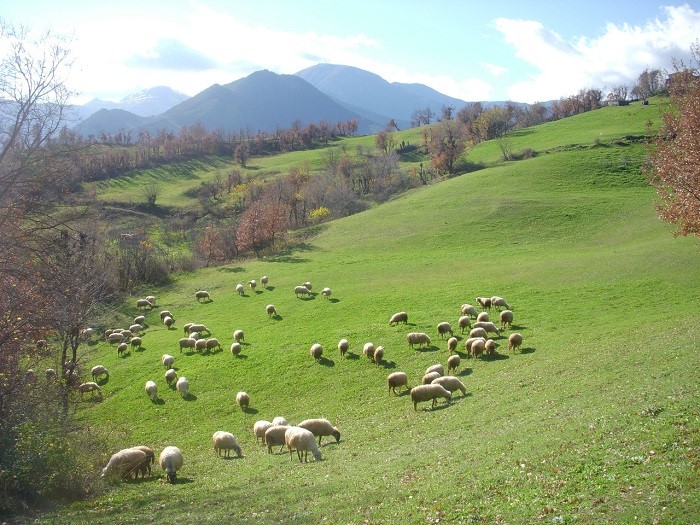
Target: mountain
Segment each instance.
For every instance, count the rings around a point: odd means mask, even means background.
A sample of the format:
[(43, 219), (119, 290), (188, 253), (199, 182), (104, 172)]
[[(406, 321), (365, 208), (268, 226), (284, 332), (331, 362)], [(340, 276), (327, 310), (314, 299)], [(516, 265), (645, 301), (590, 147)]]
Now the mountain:
[(443, 94), (425, 85), (415, 84), (390, 83), (378, 75), (352, 66), (328, 64), (318, 64), (295, 73), (300, 77), (339, 102), (358, 111), (362, 110), (377, 115), (381, 115), (385, 124), (391, 117), (395, 119), (400, 126), (407, 127), (410, 123), (412, 114), (415, 110), (430, 107), (437, 116), (443, 105), (452, 105), (458, 110), (468, 103)]
[(160, 114), (189, 98), (188, 96), (165, 86), (157, 86), (125, 97), (118, 102), (106, 101), (96, 98), (81, 106), (74, 106), (73, 110), (79, 119), (85, 119), (102, 109), (117, 109), (127, 111), (141, 117), (148, 117)]

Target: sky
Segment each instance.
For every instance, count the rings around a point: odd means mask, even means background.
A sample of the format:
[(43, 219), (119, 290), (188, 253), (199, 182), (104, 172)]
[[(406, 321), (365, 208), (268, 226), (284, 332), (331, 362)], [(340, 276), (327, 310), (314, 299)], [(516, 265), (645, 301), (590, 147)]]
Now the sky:
[(0, 0), (0, 19), (16, 27), (23, 26), (35, 34), (47, 31), (66, 38), (74, 62), (65, 81), (76, 94), (72, 101), (81, 104), (95, 98), (112, 101), (154, 86), (168, 86), (191, 97), (214, 84), (226, 84), (264, 68), (279, 74), (292, 74), (319, 63), (351, 65), (377, 74), (390, 82), (423, 83), (441, 92), (466, 101), (510, 100), (530, 103), (567, 97), (586, 87), (607, 91), (619, 85), (631, 85), (645, 68), (672, 70), (674, 58), (690, 62), (690, 47), (700, 39), (700, 0), (685, 2), (638, 0), (145, 0)]

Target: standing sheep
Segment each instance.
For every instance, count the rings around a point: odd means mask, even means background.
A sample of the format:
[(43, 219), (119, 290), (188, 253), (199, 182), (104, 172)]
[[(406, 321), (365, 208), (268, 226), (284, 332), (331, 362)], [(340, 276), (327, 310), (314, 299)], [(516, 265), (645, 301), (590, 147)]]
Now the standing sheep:
[(310, 292), (312, 289), (312, 283), (308, 281), (304, 283), (303, 282), (303, 286), (307, 288)]
[(236, 402), (239, 406), (244, 413), (247, 409), (248, 409), (250, 401), (250, 395), (243, 391), (241, 391), (237, 393), (236, 398)]
[(457, 390), (461, 391), (463, 396), (467, 395), (466, 394), (466, 388), (462, 382), (458, 377), (454, 376), (443, 376), (435, 379), (431, 384), (438, 384), (444, 387), (447, 391), (453, 392)]
[(477, 322), (486, 322), (490, 321), (489, 313), (487, 312), (480, 312), (476, 319)]
[(101, 477), (105, 478), (114, 477), (124, 480), (130, 479), (132, 473), (136, 473), (138, 469), (143, 462), (148, 460), (146, 453), (138, 449), (128, 448), (130, 449), (123, 449), (112, 455), (109, 461), (102, 471)]
[(463, 315), (467, 315), (471, 317), (475, 318), (478, 316), (478, 312), (474, 306), (470, 304), (463, 304), (460, 308), (460, 313)]
[(268, 316), (272, 317), (277, 315), (277, 312), (275, 306), (272, 304), (270, 304), (266, 306), (266, 311), (268, 315)]
[(339, 443), (340, 439), (340, 433), (337, 428), (332, 425), (327, 419), (318, 418), (316, 419), (307, 419), (299, 423), (298, 427), (308, 430), (318, 437), (319, 445), (321, 444), (321, 438), (324, 436), (332, 436), (336, 439), (336, 443)]
[(242, 283), (238, 283), (235, 288), (237, 293), (242, 296), (245, 295), (245, 288), (243, 284)]
[(175, 483), (177, 471), (181, 469), (184, 462), (183, 456), (181, 450), (177, 447), (173, 446), (169, 446), (164, 448), (159, 457), (159, 464), (162, 470), (166, 472), (168, 479), (170, 483)]
[(253, 428), (253, 432), (256, 437), (256, 444), (259, 438), (262, 442), (264, 445), (266, 443), (265, 434), (268, 429), (274, 425), (271, 422), (266, 420), (259, 420), (254, 423)]
[(143, 308), (147, 308), (152, 309), (154, 304), (150, 303), (147, 299), (138, 299), (136, 302), (136, 307), (140, 309)]
[(125, 337), (122, 333), (118, 332), (116, 332), (108, 335), (107, 340), (107, 342), (111, 344), (116, 343), (121, 343), (124, 341)]
[(129, 326), (128, 330), (133, 334), (137, 334), (143, 331), (144, 327), (140, 324), (133, 324)]
[(154, 402), (158, 401), (158, 395), (157, 386), (155, 382), (151, 380), (150, 380), (146, 382), (145, 386), (145, 390), (147, 394), (151, 399)]
[(238, 329), (233, 332), (233, 336), (236, 342), (242, 343), (244, 340), (244, 334), (243, 330), (239, 329)]
[(129, 448), (142, 451), (146, 456), (146, 461), (142, 462), (138, 467), (138, 472), (135, 472), (137, 477), (139, 470), (141, 473), (143, 478), (145, 478), (147, 472), (150, 478), (151, 474), (151, 466), (155, 461), (155, 454), (152, 448), (144, 445), (138, 445)]
[(195, 348), (197, 352), (201, 352), (205, 350), (207, 345), (207, 343), (206, 339), (202, 338), (203, 339), (198, 339), (195, 344)]
[(175, 359), (172, 355), (168, 354), (163, 354), (162, 359), (162, 363), (165, 367), (166, 368), (172, 368)]
[(465, 352), (469, 355), (471, 355), (473, 343), (478, 340), (481, 340), (485, 342), (485, 338), (481, 337), (471, 337), (465, 341)]
[(168, 330), (173, 326), (175, 322), (174, 320), (171, 316), (167, 316), (163, 319), (163, 323), (167, 328)]
[(241, 353), (242, 347), (240, 343), (236, 342), (232, 343), (232, 344), (230, 349), (233, 356), (236, 357)]
[(231, 450), (235, 451), (238, 457), (243, 457), (242, 450), (235, 437), (232, 433), (224, 431), (215, 431), (212, 436), (213, 447), (218, 457), (221, 457), (221, 452), (224, 451), (224, 457), (226, 458), (230, 457), (230, 452)]
[(513, 319), (513, 312), (510, 310), (504, 310), (500, 312), (499, 318), (501, 323), (502, 330), (506, 328), (506, 327), (511, 328)]
[(195, 296), (198, 302), (202, 302), (200, 301), (203, 300), (211, 301), (210, 295), (207, 291), (203, 290), (200, 290), (195, 293)]
[(474, 340), (471, 346), (472, 356), (477, 357), (484, 353), (485, 349), (486, 339), (482, 337), (479, 337)]
[(324, 298), (329, 299), (332, 293), (332, 290), (329, 288), (327, 287), (322, 289), (321, 293)]
[(501, 308), (510, 309), (510, 308), (508, 304), (504, 298), (497, 296), (493, 296), (491, 299), (491, 303), (492, 307), (494, 307), (500, 310)]
[(477, 296), (476, 301), (484, 310), (490, 309), (491, 307), (491, 299), (489, 298), (482, 297), (478, 297)]
[(432, 408), (436, 406), (437, 399), (441, 397), (445, 398), (448, 405), (451, 400), (451, 392), (450, 392), (442, 386), (438, 384), (425, 384), (423, 385), (419, 385), (411, 389), (411, 396), (414, 406), (414, 410), (417, 411), (417, 403), (425, 401), (432, 401)]
[(152, 295), (150, 295), (146, 297), (146, 300), (153, 306), (157, 305), (156, 304), (156, 297)]
[(437, 326), (437, 333), (441, 336), (439, 337), (444, 338), (445, 334), (449, 333), (451, 337), (453, 335), (453, 331), (451, 326), (449, 322), (440, 322)]
[(467, 315), (462, 315), (458, 320), (458, 325), (460, 329), (462, 334), (464, 333), (464, 329), (466, 328), (470, 328), (471, 326), (471, 321), (469, 316)]
[(376, 365), (380, 365), (382, 361), (384, 354), (384, 347), (382, 346), (378, 346), (375, 351), (374, 354), (373, 359)]
[(341, 339), (338, 344), (338, 349), (341, 356), (342, 357), (344, 357), (346, 353), (349, 349), (349, 341), (346, 339)]
[(289, 423), (287, 419), (282, 416), (277, 416), (273, 418), (272, 423), (273, 426), (284, 425), (286, 426), (290, 424)]
[(499, 337), (500, 335), (500, 331), (496, 325), (492, 322), (488, 321), (490, 322), (477, 322), (474, 324), (474, 328), (483, 328), (487, 333), (491, 332), (496, 333)]
[(146, 320), (145, 316), (141, 315), (138, 316), (133, 319), (133, 324), (138, 324), (144, 326), (145, 326), (146, 322)]
[(45, 372), (45, 377), (47, 382), (55, 382), (57, 378), (57, 374), (55, 369), (51, 368), (47, 368)]
[(413, 348), (414, 345), (417, 344), (421, 347), (424, 345), (429, 346), (431, 345), (431, 340), (429, 336), (425, 333), (421, 332), (412, 332), (407, 335), (407, 340), (410, 347)]
[(221, 345), (218, 339), (216, 338), (210, 338), (206, 340), (206, 350), (208, 351), (217, 348), (221, 351)]
[(165, 318), (166, 317), (170, 317), (174, 318), (170, 311), (166, 310), (164, 310), (160, 312), (159, 315), (162, 322)]
[(438, 372), (440, 376), (444, 375), (444, 369), (443, 365), (438, 363), (431, 366), (427, 368), (425, 373), (427, 374), (433, 372)]
[(130, 342), (131, 347), (136, 349), (137, 348), (141, 349), (142, 341), (141, 337), (133, 337)]
[(494, 340), (492, 339), (488, 339), (485, 343), (484, 349), (486, 354), (488, 355), (492, 355), (495, 353), (496, 349), (496, 344)]
[(296, 450), (300, 463), (304, 458), (304, 462), (308, 462), (308, 452), (311, 451), (316, 461), (323, 460), (320, 451), (316, 443), (314, 434), (309, 430), (295, 426), (291, 426), (285, 430), (285, 443), (290, 453), (290, 459), (293, 460), (292, 451)]
[(285, 444), (285, 437), (286, 431), (289, 427), (289, 425), (272, 425), (265, 431), (263, 440), (266, 445), (268, 449), (268, 453), (272, 453), (272, 448), (275, 446), (281, 446), (280, 453)]
[(363, 355), (365, 355), (368, 359), (373, 360), (375, 351), (376, 349), (375, 345), (371, 342), (367, 342), (363, 347)]
[(514, 350), (518, 349), (521, 345), (523, 340), (522, 335), (519, 333), (514, 333), (509, 336), (508, 343), (508, 349), (510, 350)]
[(109, 379), (109, 373), (107, 369), (102, 365), (97, 365), (91, 368), (91, 375), (93, 379), (93, 381), (96, 381), (98, 377), (102, 376), (106, 376), (106, 379)]
[(407, 388), (407, 373), (399, 371), (391, 373), (387, 376), (388, 388), (390, 392), (396, 393), (396, 388), (399, 388), (399, 392), (403, 386)]
[(408, 320), (408, 316), (407, 312), (403, 311), (395, 313), (391, 317), (389, 323), (390, 325), (394, 325), (400, 323), (407, 324)]
[(260, 278), (260, 283), (264, 286), (266, 289), (269, 282), (269, 277), (266, 275), (265, 275)]
[(447, 372), (454, 371), (459, 367), (461, 360), (459, 354), (449, 355), (447, 362), (448, 368), (447, 367)]
[(310, 290), (306, 287), (302, 285), (301, 285), (294, 287), (294, 292), (297, 297), (299, 297), (299, 295), (303, 295), (302, 296), (306, 295), (310, 296), (311, 294)]
[(318, 360), (322, 357), (323, 351), (322, 345), (318, 343), (315, 343), (311, 346), (310, 351), (310, 355), (316, 360)]
[(101, 399), (103, 396), (102, 390), (100, 386), (95, 382), (84, 382), (86, 383), (81, 383), (78, 387), (82, 399), (84, 393), (90, 392), (93, 397), (96, 391)]
[(436, 371), (431, 371), (433, 372), (428, 372), (422, 377), (422, 381), (421, 382), (423, 385), (432, 383), (433, 380), (439, 377), (442, 377), (440, 373)]
[(254, 291), (257, 285), (256, 281), (254, 280), (250, 280), (248, 283), (249, 287)]
[(180, 338), (179, 341), (179, 346), (181, 353), (184, 347), (186, 349), (189, 348), (194, 348), (196, 344), (196, 340), (192, 338), (188, 337), (184, 337), (186, 338)]
[(479, 327), (475, 327), (470, 331), (469, 338), (481, 338), (486, 339), (488, 336), (487, 331), (483, 328)]
[(180, 393), (182, 397), (186, 399), (189, 395), (189, 382), (185, 376), (181, 376), (176, 383), (176, 390)]
[(458, 340), (456, 337), (452, 337), (448, 339), (447, 345), (448, 353), (452, 354), (451, 353), (456, 351), (458, 344)]
[(169, 369), (165, 372), (165, 379), (167, 384), (171, 386), (172, 382), (177, 380), (177, 373), (173, 368)]
[(124, 342), (121, 342), (118, 346), (117, 348), (118, 352), (118, 356), (119, 356), (127, 352), (128, 348), (128, 343)]

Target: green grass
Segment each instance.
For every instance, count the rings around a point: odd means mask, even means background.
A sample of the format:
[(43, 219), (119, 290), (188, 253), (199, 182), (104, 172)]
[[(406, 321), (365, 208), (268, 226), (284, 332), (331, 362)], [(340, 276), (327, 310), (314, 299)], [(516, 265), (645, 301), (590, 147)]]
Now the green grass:
[[(115, 485), (100, 497), (41, 516), (39, 523), (357, 523), (695, 523), (700, 509), (698, 400), (700, 276), (697, 239), (674, 238), (653, 210), (654, 193), (638, 170), (644, 152), (640, 145), (594, 147), (589, 115), (532, 129), (527, 143), (549, 152), (524, 161), (505, 163), (415, 190), (366, 212), (321, 226), (318, 235), (275, 257), (238, 263), (179, 276), (169, 288), (154, 291), (160, 305), (148, 317), (144, 348), (122, 359), (105, 342), (91, 346), (87, 366), (101, 362), (111, 371), (103, 402), (82, 402), (80, 418), (108, 436), (113, 444), (102, 460), (121, 447), (137, 444), (180, 446), (186, 456), (179, 483), (172, 485), (154, 479)], [(457, 321), (459, 305), (495, 293), (512, 303), (516, 328), (525, 337), (522, 351), (508, 353), (505, 336), (500, 339), (497, 359), (463, 359), (459, 373), (469, 393), (431, 411), (426, 403), (415, 412), (408, 395), (388, 395), (385, 375), (403, 369), (415, 386), (429, 365), (447, 360), (446, 344), (434, 332), (439, 320)], [(268, 455), (251, 433), (253, 422), (280, 415), (295, 423), (307, 417), (328, 417), (342, 432), (340, 444), (324, 438), (322, 463), (301, 464), (287, 454)], [(176, 344), (187, 321), (204, 322), (225, 345), (224, 351), (207, 355), (181, 355)], [(160, 358), (165, 351), (176, 356), (177, 371), (190, 379), (192, 398), (186, 401), (165, 385)], [(246, 457), (228, 461), (214, 456), (210, 434), (221, 429), (236, 434)], [(311, 279), (315, 292), (330, 285), (334, 300), (295, 298), (292, 287)], [(613, 134), (636, 134), (646, 114), (620, 114)], [(428, 351), (410, 350), (404, 339), (407, 331), (427, 331), (434, 340)], [(366, 341), (385, 346), (385, 365), (375, 367), (360, 354)], [(234, 286), (269, 274), (270, 288), (237, 296)], [(235, 328), (245, 329), (244, 357), (235, 360), (227, 350)], [(162, 404), (151, 403), (142, 388), (148, 378), (158, 383)], [(243, 414), (233, 400), (240, 389), (250, 393), (252, 411)], [(169, 331), (159, 323), (158, 309), (172, 310), (178, 329)], [(409, 326), (389, 327), (389, 316), (400, 309), (409, 312)], [(352, 356), (341, 360), (335, 347), (341, 337), (350, 339)], [(315, 341), (324, 344), (324, 361), (316, 364), (307, 352)], [(208, 289), (214, 301), (200, 304), (193, 297), (197, 289)], [(131, 302), (123, 308), (123, 325), (137, 313)], [(275, 303), (280, 319), (268, 319), (264, 305)]]

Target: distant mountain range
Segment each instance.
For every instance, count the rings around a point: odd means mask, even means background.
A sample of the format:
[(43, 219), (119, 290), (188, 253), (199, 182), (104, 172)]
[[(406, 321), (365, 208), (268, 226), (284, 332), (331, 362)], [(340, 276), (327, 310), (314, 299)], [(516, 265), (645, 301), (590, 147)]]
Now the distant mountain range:
[[(182, 127), (200, 124), (207, 129), (225, 132), (254, 132), (289, 128), (295, 121), (304, 125), (326, 121), (332, 124), (357, 119), (359, 133), (374, 133), (384, 128), (392, 117), (401, 128), (409, 127), (414, 110), (430, 107), (437, 116), (444, 105), (452, 105), (457, 111), (468, 103), (443, 94), (423, 84), (390, 83), (374, 73), (346, 65), (318, 64), (292, 75), (282, 75), (263, 70), (225, 85), (214, 84), (193, 97), (188, 97), (167, 87), (156, 87), (127, 97), (116, 103), (96, 99), (82, 106), (72, 108), (80, 122), (74, 128), (82, 136), (98, 136), (101, 132), (112, 133), (126, 131), (135, 135), (143, 129), (152, 133), (160, 130), (177, 131)], [(487, 107), (499, 103), (484, 103)]]

